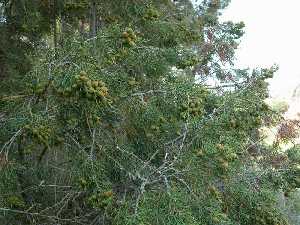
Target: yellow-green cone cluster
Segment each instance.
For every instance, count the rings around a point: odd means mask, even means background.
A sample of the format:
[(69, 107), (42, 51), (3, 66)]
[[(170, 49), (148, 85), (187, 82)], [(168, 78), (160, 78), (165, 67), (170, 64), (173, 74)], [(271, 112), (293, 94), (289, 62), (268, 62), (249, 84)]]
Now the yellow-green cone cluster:
[(127, 28), (122, 34), (123, 43), (126, 45), (130, 46), (134, 46), (136, 43), (137, 37), (135, 33), (132, 29), (133, 28)]
[(109, 94), (108, 89), (103, 81), (99, 80), (93, 80), (88, 77), (86, 73), (87, 72), (82, 71), (80, 74), (75, 77), (75, 80), (74, 84), (70, 87), (65, 88), (67, 89), (61, 90), (59, 88), (58, 93), (63, 96), (68, 97), (72, 96), (79, 97), (84, 97), (89, 99), (90, 100), (103, 100), (107, 98)]

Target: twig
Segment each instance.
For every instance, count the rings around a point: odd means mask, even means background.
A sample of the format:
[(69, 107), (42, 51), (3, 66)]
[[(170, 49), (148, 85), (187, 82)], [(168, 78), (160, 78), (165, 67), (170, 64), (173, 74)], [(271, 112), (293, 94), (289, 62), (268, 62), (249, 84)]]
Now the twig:
[(16, 213), (17, 214), (22, 214), (26, 215), (35, 216), (51, 219), (59, 221), (72, 222), (78, 224), (80, 224), (85, 225), (86, 223), (79, 222), (78, 220), (74, 219), (68, 219), (60, 218), (55, 216), (51, 216), (38, 213), (39, 212), (32, 213), (24, 211), (12, 209), (6, 208), (0, 208), (0, 211)]

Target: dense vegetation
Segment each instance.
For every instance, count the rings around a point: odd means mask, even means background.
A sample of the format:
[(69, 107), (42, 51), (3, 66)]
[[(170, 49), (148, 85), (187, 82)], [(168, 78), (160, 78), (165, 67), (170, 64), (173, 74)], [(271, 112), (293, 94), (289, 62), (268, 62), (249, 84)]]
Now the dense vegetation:
[(72, 0), (0, 0), (0, 95), (0, 144), (0, 224), (45, 224), (180, 225), (287, 225), (292, 223), (278, 203), (279, 193), (284, 193), (284, 198), (288, 198), (300, 185), (300, 154), (298, 145), (285, 152), (279, 150), (280, 143), (296, 137), (297, 121), (288, 121), (292, 131), (283, 128), (272, 146), (264, 145), (258, 128), (275, 126), (282, 120), (281, 111), (272, 110), (264, 101), (268, 96), (267, 79), (272, 78), (277, 68), (251, 70), (234, 68), (234, 52), (243, 33), (244, 23), (220, 22), (218, 17), (229, 1), (223, 0), (203, 0), (196, 7), (190, 0)]

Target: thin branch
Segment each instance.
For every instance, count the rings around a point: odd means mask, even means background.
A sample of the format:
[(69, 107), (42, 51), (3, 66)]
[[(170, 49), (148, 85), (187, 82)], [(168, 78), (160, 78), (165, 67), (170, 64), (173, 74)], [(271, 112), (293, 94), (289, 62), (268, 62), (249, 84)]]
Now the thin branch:
[(71, 222), (73, 223), (85, 225), (86, 223), (79, 222), (78, 220), (74, 219), (68, 219), (60, 218), (56, 216), (51, 216), (38, 213), (39, 212), (32, 213), (24, 211), (12, 209), (6, 208), (0, 208), (0, 211), (7, 212), (9, 212), (17, 214), (22, 214), (32, 216), (36, 216), (50, 219), (58, 221)]

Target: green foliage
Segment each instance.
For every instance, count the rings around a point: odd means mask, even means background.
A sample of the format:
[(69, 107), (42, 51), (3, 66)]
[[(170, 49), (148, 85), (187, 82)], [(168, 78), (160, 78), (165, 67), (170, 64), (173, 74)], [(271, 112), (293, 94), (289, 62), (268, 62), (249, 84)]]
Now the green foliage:
[[(103, 11), (104, 25), (95, 37), (87, 39), (75, 32), (58, 48), (54, 49), (49, 45), (37, 48), (32, 58), (33, 66), (23, 79), (18, 79), (22, 84), (13, 95), (7, 94), (0, 98), (4, 113), (0, 130), (1, 152), (0, 156), (9, 160), (1, 165), (0, 207), (6, 210), (0, 217), (4, 220), (16, 225), (20, 220), (24, 224), (50, 224), (54, 222), (62, 224), (89, 224), (99, 220), (104, 224), (209, 224), (243, 224), (289, 225), (275, 199), (276, 193), (281, 189), (291, 192), (298, 187), (297, 153), (292, 151), (282, 154), (261, 145), (257, 131), (261, 126), (275, 126), (277, 117), (264, 101), (268, 94), (266, 80), (276, 72), (276, 68), (249, 71), (235, 69), (231, 63), (244, 24), (218, 23), (218, 13), (229, 1), (204, 1), (197, 12), (189, 1), (152, 1), (104, 1), (100, 3), (81, 1), (56, 5), (61, 12), (77, 15), (82, 19), (86, 7)], [(209, 79), (216, 79), (221, 87), (209, 86)]]

